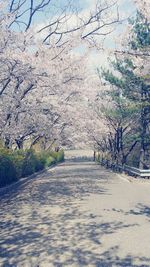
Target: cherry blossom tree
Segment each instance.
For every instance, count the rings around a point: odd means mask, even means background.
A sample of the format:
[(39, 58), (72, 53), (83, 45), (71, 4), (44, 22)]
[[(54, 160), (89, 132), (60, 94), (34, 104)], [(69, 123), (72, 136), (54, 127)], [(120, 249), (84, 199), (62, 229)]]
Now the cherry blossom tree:
[[(87, 55), (91, 46), (95, 45), (97, 36), (104, 36), (112, 30), (112, 26), (119, 21), (119, 17), (115, 2), (109, 1), (96, 1), (96, 5), (91, 7), (91, 11), (78, 11), (71, 1), (66, 1), (66, 5), (62, 6), (51, 0), (42, 0), (37, 2), (33, 0), (29, 1), (25, 0), (10, 0), (1, 2), (0, 21), (0, 28), (1, 32), (0, 41), (0, 120), (1, 126), (0, 131), (0, 135), (7, 147), (15, 146), (22, 149), (25, 140), (32, 139), (31, 145), (41, 139), (45, 139), (45, 142), (56, 140), (61, 143), (66, 127), (70, 127), (73, 135), (78, 127), (75, 123), (75, 118), (81, 118), (83, 107), (78, 109), (81, 95), (85, 86), (85, 81), (90, 74), (87, 67)], [(47, 13), (51, 16), (43, 23), (39, 23), (36, 27), (36, 17), (41, 12)], [(82, 53), (75, 52), (82, 46)], [(70, 23), (73, 19), (75, 23)]]

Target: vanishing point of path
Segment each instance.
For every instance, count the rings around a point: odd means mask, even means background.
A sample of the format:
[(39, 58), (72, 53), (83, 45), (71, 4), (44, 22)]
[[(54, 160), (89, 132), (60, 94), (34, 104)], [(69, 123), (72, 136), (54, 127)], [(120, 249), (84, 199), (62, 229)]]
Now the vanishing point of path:
[(30, 180), (28, 179), (10, 187), (4, 191), (0, 191), (0, 266), (7, 267), (40, 267), (91, 266), (105, 267), (114, 266), (135, 266), (150, 266), (150, 185), (149, 181), (142, 182), (138, 181), (129, 181), (121, 175), (112, 173), (91, 162), (66, 162)]

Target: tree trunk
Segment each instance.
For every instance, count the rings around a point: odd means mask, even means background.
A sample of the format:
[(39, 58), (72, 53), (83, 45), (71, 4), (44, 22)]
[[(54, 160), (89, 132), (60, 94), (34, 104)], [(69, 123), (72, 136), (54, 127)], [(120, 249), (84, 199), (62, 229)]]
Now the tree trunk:
[(11, 147), (10, 142), (10, 138), (9, 137), (5, 137), (5, 143), (4, 141), (5, 147), (9, 149)]
[(145, 110), (146, 112), (145, 103), (145, 94), (144, 89), (142, 84), (141, 93), (141, 102), (142, 106), (141, 111), (141, 147), (140, 154), (139, 167), (140, 169), (144, 169), (145, 163), (145, 144), (147, 123), (146, 122), (146, 117)]
[(23, 149), (23, 140), (21, 139), (17, 139), (15, 140), (17, 145), (17, 146), (19, 150), (22, 149)]

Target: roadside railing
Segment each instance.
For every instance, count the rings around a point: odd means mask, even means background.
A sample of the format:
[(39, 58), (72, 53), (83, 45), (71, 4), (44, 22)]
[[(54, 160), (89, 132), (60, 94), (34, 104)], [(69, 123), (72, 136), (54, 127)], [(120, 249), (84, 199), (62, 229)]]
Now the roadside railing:
[(120, 172), (124, 172), (129, 175), (136, 176), (138, 176), (142, 178), (150, 178), (150, 169), (145, 170), (133, 167), (127, 165), (123, 165), (114, 163), (109, 160), (103, 159), (102, 159), (99, 161), (102, 166), (106, 166), (108, 168), (112, 169), (114, 171)]
[(141, 177), (150, 177), (150, 169), (144, 170), (133, 167), (126, 165), (124, 166), (124, 170), (130, 174), (130, 173), (133, 174), (134, 174)]
[(93, 158), (91, 157), (83, 156), (79, 157), (81, 156), (76, 157), (73, 156), (71, 157), (66, 158), (65, 156), (65, 160), (70, 161), (79, 162), (83, 162), (86, 161), (84, 162), (93, 161)]

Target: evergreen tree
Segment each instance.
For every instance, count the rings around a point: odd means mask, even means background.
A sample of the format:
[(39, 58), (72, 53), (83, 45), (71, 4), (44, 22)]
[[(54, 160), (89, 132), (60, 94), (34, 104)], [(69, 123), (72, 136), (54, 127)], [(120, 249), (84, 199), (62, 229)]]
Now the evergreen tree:
[[(136, 19), (131, 22), (133, 26), (131, 36), (129, 43), (130, 55), (133, 50), (134, 57), (136, 54), (136, 60), (130, 56), (123, 55), (123, 59), (116, 59), (116, 61), (112, 63), (113, 67), (113, 71), (107, 70), (108, 71), (102, 70), (102, 77), (114, 88), (109, 92), (107, 92), (111, 98), (112, 106), (103, 108), (103, 112), (105, 119), (109, 122), (110, 126), (115, 125), (113, 134), (110, 135), (115, 149), (113, 158), (121, 159), (122, 164), (126, 163), (128, 157), (132, 151), (138, 144), (139, 150), (138, 160), (140, 168), (149, 168), (150, 162), (150, 91), (148, 67), (148, 59), (147, 59), (150, 47), (150, 25), (145, 17), (138, 12)], [(139, 60), (139, 66), (137, 66), (135, 62), (142, 58), (142, 61)], [(112, 150), (110, 147), (110, 152), (112, 155)], [(146, 62), (145, 66), (142, 62)]]

